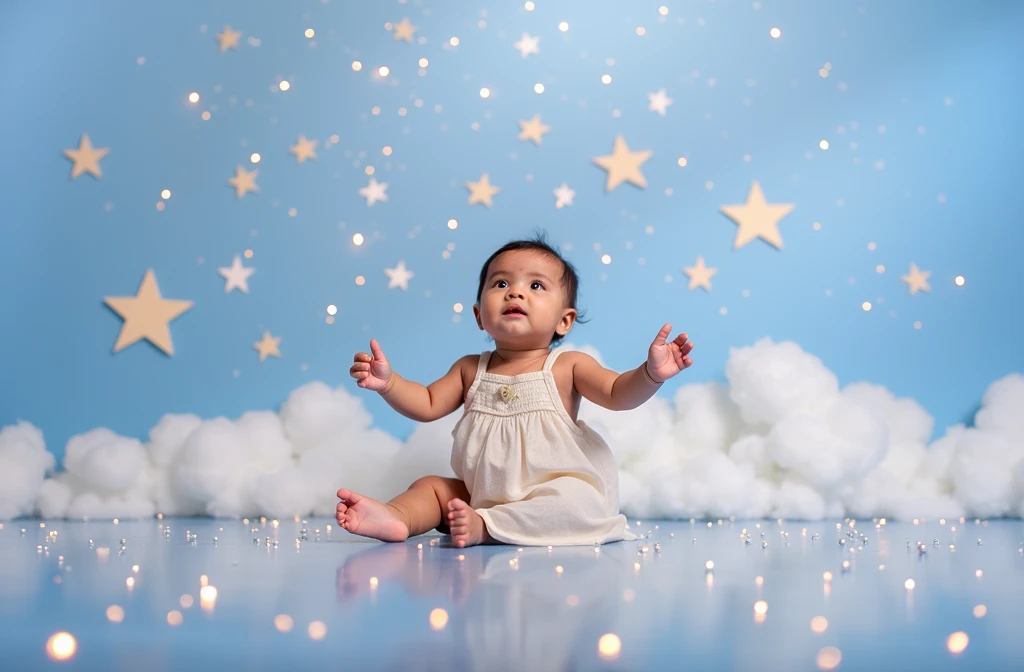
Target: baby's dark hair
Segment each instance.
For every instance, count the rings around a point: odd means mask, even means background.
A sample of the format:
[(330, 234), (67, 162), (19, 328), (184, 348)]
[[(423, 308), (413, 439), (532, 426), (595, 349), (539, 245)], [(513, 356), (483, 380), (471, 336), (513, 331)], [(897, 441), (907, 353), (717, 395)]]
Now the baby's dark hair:
[[(566, 296), (566, 308), (577, 309), (576, 323), (586, 323), (582, 311), (578, 311), (577, 304), (579, 285), (579, 279), (576, 268), (546, 241), (546, 234), (542, 231), (538, 231), (532, 238), (512, 241), (505, 244), (491, 255), (484, 263), (480, 272), (476, 303), (480, 303), (483, 289), (490, 263), (500, 255), (506, 252), (516, 250), (533, 250), (546, 255), (561, 263), (563, 271), (561, 280), (561, 284)], [(554, 331), (549, 347), (555, 346), (561, 342), (564, 337)]]

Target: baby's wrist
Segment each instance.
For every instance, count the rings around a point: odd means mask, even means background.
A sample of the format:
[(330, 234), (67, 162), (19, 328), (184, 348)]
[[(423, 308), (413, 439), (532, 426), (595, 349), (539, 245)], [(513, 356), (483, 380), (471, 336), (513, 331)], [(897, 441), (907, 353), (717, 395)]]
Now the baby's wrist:
[(659, 381), (654, 378), (650, 373), (647, 367), (647, 362), (645, 361), (642, 365), (643, 372), (648, 381), (655, 385), (660, 385), (664, 383), (664, 381)]

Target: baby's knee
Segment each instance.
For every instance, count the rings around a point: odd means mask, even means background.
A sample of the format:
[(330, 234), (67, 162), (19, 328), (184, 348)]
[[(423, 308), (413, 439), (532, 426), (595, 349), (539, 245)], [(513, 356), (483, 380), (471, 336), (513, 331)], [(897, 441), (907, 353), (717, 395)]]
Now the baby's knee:
[(429, 475), (417, 479), (410, 485), (408, 489), (429, 488), (436, 490), (444, 485), (444, 482), (442, 477), (434, 475)]

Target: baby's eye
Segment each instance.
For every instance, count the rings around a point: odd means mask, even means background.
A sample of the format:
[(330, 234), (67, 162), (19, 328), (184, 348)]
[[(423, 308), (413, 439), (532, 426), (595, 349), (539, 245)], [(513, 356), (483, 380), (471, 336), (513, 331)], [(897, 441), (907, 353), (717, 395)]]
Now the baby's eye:
[(500, 285), (498, 284), (503, 283), (507, 282), (503, 280), (499, 280), (495, 282), (494, 285), (495, 286)]
[(541, 289), (543, 289), (543, 284), (538, 281), (534, 281), (531, 286), (536, 285), (540, 286)]

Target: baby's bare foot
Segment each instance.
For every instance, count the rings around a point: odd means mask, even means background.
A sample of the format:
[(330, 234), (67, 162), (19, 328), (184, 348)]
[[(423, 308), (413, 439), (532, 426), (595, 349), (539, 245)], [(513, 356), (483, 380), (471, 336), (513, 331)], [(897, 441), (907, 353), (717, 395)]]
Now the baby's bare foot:
[(341, 489), (336, 493), (340, 501), (336, 508), (336, 518), (339, 525), (351, 533), (391, 542), (405, 541), (409, 535), (408, 527), (398, 516), (398, 512), (389, 505), (346, 489)]
[(487, 531), (485, 522), (477, 512), (461, 499), (456, 498), (449, 501), (448, 506), (449, 512), (447, 516), (448, 523), (455, 546), (461, 548), (474, 545), (483, 544), (493, 540)]

